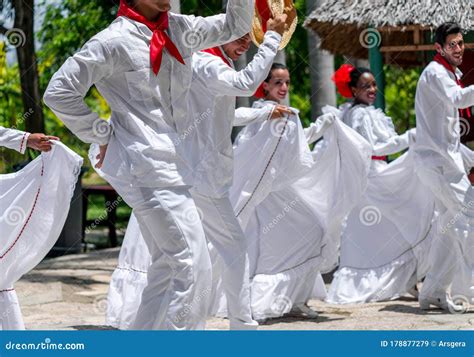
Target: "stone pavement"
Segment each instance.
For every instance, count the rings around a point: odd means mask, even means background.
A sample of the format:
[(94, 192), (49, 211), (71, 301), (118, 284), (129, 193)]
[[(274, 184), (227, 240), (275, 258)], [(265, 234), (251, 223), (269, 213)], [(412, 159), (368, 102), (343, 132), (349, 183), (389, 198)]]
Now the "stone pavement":
[[(25, 276), (16, 285), (27, 329), (44, 330), (63, 330), (110, 329), (105, 325), (106, 295), (111, 275), (116, 265), (119, 249), (114, 248), (78, 255), (72, 255), (43, 261), (37, 268)], [(451, 315), (438, 310), (424, 312), (419, 309), (415, 299), (408, 297), (396, 301), (358, 305), (329, 305), (320, 301), (311, 301), (309, 305), (321, 314), (317, 319), (308, 319), (301, 315), (270, 320), (258, 329), (265, 330), (360, 330), (376, 329), (387, 330), (440, 329), (445, 330), (474, 329), (474, 313), (459, 315)], [(208, 321), (207, 328), (215, 330), (228, 329), (228, 320), (213, 318)]]

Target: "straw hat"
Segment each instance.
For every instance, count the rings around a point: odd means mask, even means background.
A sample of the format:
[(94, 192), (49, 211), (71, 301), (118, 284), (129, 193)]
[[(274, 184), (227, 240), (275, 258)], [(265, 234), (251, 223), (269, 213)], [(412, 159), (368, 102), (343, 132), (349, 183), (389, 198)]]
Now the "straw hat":
[(256, 0), (255, 5), (255, 9), (252, 27), (250, 34), (252, 40), (258, 48), (263, 41), (265, 32), (263, 23), (261, 13), (258, 11), (268, 7), (271, 13), (269, 17), (273, 17), (284, 14), (286, 8), (292, 9), (288, 13), (287, 23), (288, 25), (288, 30), (284, 32), (280, 46), (282, 50), (289, 42), (296, 28), (298, 20), (296, 10), (292, 0)]

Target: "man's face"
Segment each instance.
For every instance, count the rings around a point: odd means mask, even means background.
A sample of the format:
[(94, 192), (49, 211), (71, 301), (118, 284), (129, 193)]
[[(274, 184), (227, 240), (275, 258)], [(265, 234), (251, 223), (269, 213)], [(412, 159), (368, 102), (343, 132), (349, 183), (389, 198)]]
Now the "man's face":
[(224, 51), (228, 57), (229, 57), (234, 61), (238, 60), (239, 57), (247, 52), (250, 47), (251, 41), (250, 35), (248, 34), (236, 40), (226, 44), (222, 46)]
[(439, 45), (441, 44), (436, 43), (436, 48), (439, 53), (444, 53), (444, 57), (452, 66), (457, 67), (462, 63), (464, 51), (465, 47), (463, 37), (461, 33), (456, 34), (452, 34), (447, 36), (444, 46)]
[(158, 12), (165, 12), (170, 10), (171, 8), (170, 0), (135, 0), (133, 8), (134, 7), (138, 10), (145, 16), (149, 14), (154, 14)]

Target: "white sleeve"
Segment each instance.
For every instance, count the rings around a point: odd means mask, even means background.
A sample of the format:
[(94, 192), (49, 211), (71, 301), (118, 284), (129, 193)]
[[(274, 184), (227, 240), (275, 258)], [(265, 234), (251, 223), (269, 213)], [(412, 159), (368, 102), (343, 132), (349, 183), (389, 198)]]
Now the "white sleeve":
[(312, 144), (318, 140), (323, 136), (326, 129), (335, 121), (336, 117), (333, 113), (327, 113), (317, 118), (315, 122), (311, 123), (309, 127), (304, 128), (304, 134), (306, 138), (308, 144)]
[(251, 29), (253, 19), (254, 7), (254, 0), (228, 0), (226, 13), (218, 15), (206, 17), (200, 17), (188, 16), (187, 18), (191, 20), (189, 33), (184, 35), (200, 39), (196, 43), (195, 47), (192, 48), (193, 52), (218, 46), (230, 42), (247, 34)]
[(240, 71), (236, 71), (228, 66), (221, 60), (211, 61), (200, 70), (201, 74), (206, 80), (209, 90), (216, 95), (239, 96), (252, 96), (268, 75), (279, 47), (281, 39), (280, 35), (273, 31), (268, 31), (265, 35), (265, 39), (259, 48), (257, 53), (250, 63), (246, 67)]
[(102, 120), (97, 113), (93, 112), (85, 103), (84, 98), (92, 85), (112, 74), (113, 70), (113, 58), (105, 43), (93, 38), (77, 53), (73, 56), (67, 59), (60, 69), (53, 76), (44, 95), (44, 102), (67, 127), (84, 142), (89, 143), (94, 143), (102, 145), (107, 144), (109, 138), (109, 134), (105, 135), (95, 129)]
[(373, 154), (377, 156), (382, 156), (394, 154), (399, 152), (408, 148), (410, 143), (410, 136), (415, 136), (415, 129), (412, 129), (401, 135), (397, 135), (392, 137), (384, 143), (380, 143), (373, 146)]
[(30, 133), (14, 129), (5, 128), (0, 126), (0, 146), (6, 147), (17, 151), (21, 153), (21, 154), (25, 153), (27, 145), (27, 141)]
[(460, 86), (446, 73), (446, 75), (435, 74), (430, 77), (430, 86), (443, 102), (447, 103), (454, 106), (456, 108), (461, 109), (469, 107), (474, 106), (474, 85), (463, 88)]
[(262, 122), (266, 120), (270, 119), (275, 106), (267, 105), (261, 108), (251, 108), (241, 107), (235, 110), (235, 119), (233, 125), (236, 126), (244, 126), (254, 122)]

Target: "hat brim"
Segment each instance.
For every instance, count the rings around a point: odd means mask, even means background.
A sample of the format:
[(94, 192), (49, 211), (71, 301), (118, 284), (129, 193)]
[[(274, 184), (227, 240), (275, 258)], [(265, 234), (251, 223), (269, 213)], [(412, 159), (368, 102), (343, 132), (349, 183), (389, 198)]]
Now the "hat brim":
[[(251, 38), (254, 44), (259, 47), (263, 41), (265, 33), (263, 31), (262, 20), (258, 14), (258, 13), (255, 9), (252, 25), (252, 29), (250, 33)], [(282, 36), (282, 40), (279, 47), (280, 50), (284, 49), (288, 44), (290, 42), (291, 38), (295, 31), (298, 22), (298, 18), (296, 14), (296, 10), (293, 3), (292, 7), (295, 14), (295, 16), (287, 19), (288, 29), (284, 32)], [(284, 14), (285, 5), (283, 0), (268, 0), (268, 1), (273, 17)]]

